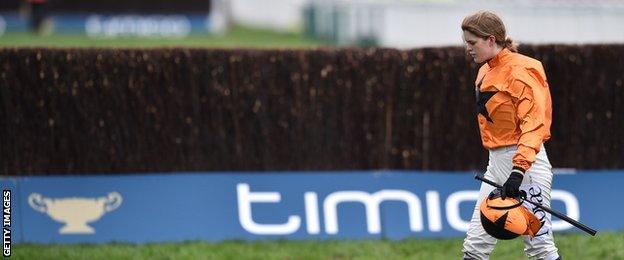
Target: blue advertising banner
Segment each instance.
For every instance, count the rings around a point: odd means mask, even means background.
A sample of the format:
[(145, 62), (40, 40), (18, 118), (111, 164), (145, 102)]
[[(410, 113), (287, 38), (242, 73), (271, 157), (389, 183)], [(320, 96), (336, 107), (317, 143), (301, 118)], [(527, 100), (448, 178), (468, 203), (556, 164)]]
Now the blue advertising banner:
[[(335, 239), (392, 239), (446, 237), (462, 237), (465, 233), (478, 196), (479, 183), (470, 172), (370, 171), (350, 172), (210, 173), (182, 173), (98, 176), (1, 178), (3, 191), (10, 191), (10, 229), (13, 242), (52, 243), (156, 242), (194, 240), (220, 241), (236, 239), (251, 240), (274, 239), (314, 240)], [(553, 208), (600, 231), (611, 230), (624, 230), (624, 208), (614, 207), (604, 199), (623, 197), (624, 191), (610, 188), (624, 185), (624, 171), (581, 172), (575, 174), (555, 175), (552, 196)], [(580, 231), (565, 222), (553, 217), (553, 231)]]
[(14, 12), (0, 12), (0, 36), (1, 36), (6, 32), (23, 31), (27, 30), (27, 21), (21, 17), (18, 13)]
[(89, 37), (100, 38), (123, 37), (157, 37), (182, 38), (187, 36), (192, 33), (198, 33), (209, 34), (211, 25), (208, 15), (194, 14), (182, 15), (184, 14), (166, 15), (80, 15), (75, 14), (67, 15), (56, 15), (51, 19), (54, 24), (54, 31), (60, 33), (86, 33)]
[[(132, 37), (165, 38), (181, 38), (189, 36), (191, 34), (209, 34), (215, 29), (209, 14), (127, 14), (113, 15), (105, 14), (58, 13), (54, 13), (45, 19), (45, 30), (49, 33), (78, 33), (85, 34), (90, 37), (97, 38)], [(15, 12), (10, 13), (0, 13), (0, 36), (6, 32), (25, 32), (28, 28), (28, 18)]]

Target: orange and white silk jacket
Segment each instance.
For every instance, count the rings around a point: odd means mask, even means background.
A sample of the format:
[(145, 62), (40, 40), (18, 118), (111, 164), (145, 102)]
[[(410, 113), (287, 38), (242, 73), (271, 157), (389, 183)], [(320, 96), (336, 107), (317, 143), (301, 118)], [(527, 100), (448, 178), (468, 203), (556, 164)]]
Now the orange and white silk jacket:
[(552, 120), (552, 102), (544, 69), (540, 61), (511, 51), (505, 48), (496, 56), (483, 65), (479, 70), (476, 80), (476, 91), (478, 111), (477, 117), (483, 146), (487, 149), (493, 149), (504, 146), (517, 145), (517, 152), (513, 158), (513, 166), (528, 170), (534, 161), (543, 143), (550, 138), (550, 128)]

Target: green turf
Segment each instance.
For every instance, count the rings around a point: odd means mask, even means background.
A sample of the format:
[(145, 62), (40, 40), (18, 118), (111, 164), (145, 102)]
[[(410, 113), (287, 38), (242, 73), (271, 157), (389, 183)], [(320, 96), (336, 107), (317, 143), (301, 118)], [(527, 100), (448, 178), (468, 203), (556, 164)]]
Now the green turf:
[(45, 36), (29, 33), (7, 33), (0, 37), (0, 47), (179, 47), (223, 47), (227, 48), (248, 47), (257, 47), (261, 48), (265, 47), (278, 48), (282, 47), (293, 48), (315, 47), (323, 45), (322, 42), (293, 33), (279, 33), (271, 31), (247, 28), (245, 27), (233, 27), (225, 34), (219, 36), (199, 35), (192, 35), (186, 38), (177, 39), (155, 38), (114, 38), (94, 39), (81, 34), (54, 34), (49, 36)]
[[(13, 245), (13, 256), (17, 259), (428, 259), (460, 259), (462, 239), (440, 240), (426, 240), (410, 239), (401, 241), (328, 241), (322, 242), (304, 241), (246, 242), (234, 241), (219, 243), (193, 242), (137, 245), (125, 244), (90, 245), (35, 245), (29, 244)], [(564, 259), (624, 259), (624, 233), (599, 233), (595, 238), (584, 234), (565, 234), (556, 235), (555, 239)], [(523, 243), (521, 239), (509, 241), (500, 241), (490, 259), (526, 259), (523, 250)]]

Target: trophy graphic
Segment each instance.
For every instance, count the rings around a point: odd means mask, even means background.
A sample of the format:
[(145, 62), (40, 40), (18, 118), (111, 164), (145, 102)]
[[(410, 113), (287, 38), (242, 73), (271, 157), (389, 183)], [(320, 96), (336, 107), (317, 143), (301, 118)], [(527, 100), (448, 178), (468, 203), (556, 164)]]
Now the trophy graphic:
[(29, 205), (35, 210), (47, 214), (54, 220), (65, 224), (59, 231), (60, 234), (91, 234), (95, 233), (95, 229), (86, 224), (100, 219), (106, 213), (114, 210), (120, 206), (122, 202), (122, 197), (118, 192), (112, 191), (106, 197), (94, 198), (80, 198), (76, 197), (64, 198), (47, 198), (38, 193), (31, 193), (28, 198)]

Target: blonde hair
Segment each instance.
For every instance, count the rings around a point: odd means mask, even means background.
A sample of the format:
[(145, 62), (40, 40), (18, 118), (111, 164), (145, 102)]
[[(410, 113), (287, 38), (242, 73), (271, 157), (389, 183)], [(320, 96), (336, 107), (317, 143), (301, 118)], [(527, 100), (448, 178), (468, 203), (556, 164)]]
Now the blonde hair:
[(499, 16), (492, 12), (488, 11), (479, 11), (475, 13), (467, 16), (463, 20), (461, 27), (463, 31), (467, 31), (481, 38), (486, 38), (490, 36), (494, 36), (497, 44), (513, 52), (517, 52), (517, 45), (506, 33), (505, 25)]

